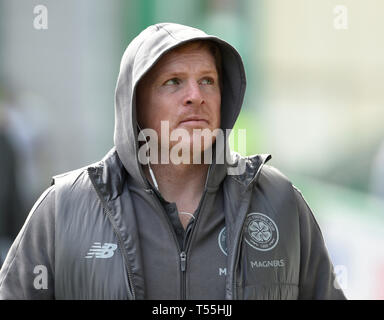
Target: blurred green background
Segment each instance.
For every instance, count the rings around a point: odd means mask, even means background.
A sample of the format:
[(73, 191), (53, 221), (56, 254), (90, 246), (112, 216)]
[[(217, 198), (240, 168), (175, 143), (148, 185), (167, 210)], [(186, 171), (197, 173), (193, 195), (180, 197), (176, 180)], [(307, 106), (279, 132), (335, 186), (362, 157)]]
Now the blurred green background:
[[(244, 60), (248, 84), (243, 110), (234, 129), (246, 129), (247, 139), (246, 154), (269, 153), (273, 157), (270, 163), (282, 171), (303, 193), (320, 225), (340, 282), (349, 299), (384, 299), (384, 105), (384, 37), (384, 2), (379, 0), (289, 0), (136, 0), (68, 0), (22, 1), (0, 0), (0, 128), (10, 142), (0, 146), (1, 155), (5, 162), (2, 173), (1, 236), (0, 246), (5, 251), (36, 199), (49, 184), (52, 175), (78, 168), (100, 159), (113, 145), (114, 107), (114, 92), (121, 57), (126, 46), (144, 28), (157, 22), (175, 22), (192, 26), (221, 37), (237, 48)], [(48, 12), (48, 29), (34, 29), (34, 7), (43, 4)], [(11, 197), (18, 189), (20, 194), (13, 200), (16, 219), (12, 222), (6, 222)], [(13, 163), (16, 168), (14, 179), (19, 182), (17, 188), (6, 182)], [(6, 235), (8, 223), (16, 231)], [(8, 150), (13, 150), (16, 160), (12, 159)]]

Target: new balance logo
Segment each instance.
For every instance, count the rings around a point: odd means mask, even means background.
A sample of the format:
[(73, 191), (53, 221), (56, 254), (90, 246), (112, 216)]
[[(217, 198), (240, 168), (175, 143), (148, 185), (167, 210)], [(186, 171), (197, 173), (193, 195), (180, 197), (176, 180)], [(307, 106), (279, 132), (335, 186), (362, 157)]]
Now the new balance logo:
[(95, 242), (91, 247), (85, 258), (108, 258), (112, 257), (117, 247), (117, 245), (112, 243), (104, 243), (102, 246), (100, 242)]

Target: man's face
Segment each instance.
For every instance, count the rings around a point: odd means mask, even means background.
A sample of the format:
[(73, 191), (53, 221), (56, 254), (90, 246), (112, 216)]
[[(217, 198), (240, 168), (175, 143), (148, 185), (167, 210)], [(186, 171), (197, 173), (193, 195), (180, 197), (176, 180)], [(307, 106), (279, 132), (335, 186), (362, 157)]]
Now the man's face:
[[(170, 135), (174, 129), (185, 129), (189, 133), (191, 149), (196, 143), (196, 139), (202, 139), (197, 135), (193, 135), (193, 129), (208, 129), (212, 131), (220, 127), (220, 113), (221, 97), (218, 74), (214, 57), (207, 45), (199, 42), (184, 45), (171, 51), (161, 58), (139, 83), (137, 89), (137, 105), (138, 121), (142, 129), (149, 128), (154, 129), (158, 135), (160, 145), (161, 139), (161, 121), (168, 121)], [(212, 139), (208, 144), (201, 143), (201, 152), (211, 146), (215, 139)], [(169, 148), (178, 143), (177, 141), (170, 141)], [(162, 137), (168, 139), (170, 137)]]

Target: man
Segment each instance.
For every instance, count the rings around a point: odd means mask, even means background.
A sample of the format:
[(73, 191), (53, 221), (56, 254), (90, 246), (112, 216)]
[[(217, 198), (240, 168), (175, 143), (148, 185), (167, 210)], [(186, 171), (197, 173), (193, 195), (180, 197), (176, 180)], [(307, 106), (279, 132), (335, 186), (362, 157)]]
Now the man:
[[(52, 185), (36, 203), (8, 255), (0, 274), (0, 297), (4, 299), (301, 299), (345, 299), (342, 291), (337, 288), (332, 266), (318, 225), (299, 191), (277, 170), (264, 164), (271, 156), (259, 155), (245, 158), (228, 151), (228, 142), (217, 133), (205, 140), (203, 132), (216, 132), (232, 128), (240, 111), (245, 90), (245, 74), (241, 58), (235, 49), (225, 42), (196, 29), (176, 24), (164, 23), (149, 27), (131, 42), (122, 59), (115, 97), (115, 147), (100, 162), (78, 170), (54, 177)], [(209, 163), (196, 160), (209, 151), (212, 156)]]

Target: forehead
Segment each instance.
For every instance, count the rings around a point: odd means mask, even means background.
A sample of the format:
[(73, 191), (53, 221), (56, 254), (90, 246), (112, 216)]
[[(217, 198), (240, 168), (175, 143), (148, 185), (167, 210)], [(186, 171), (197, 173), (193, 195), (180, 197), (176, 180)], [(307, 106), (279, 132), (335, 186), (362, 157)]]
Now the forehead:
[(155, 75), (169, 71), (176, 71), (184, 66), (186, 66), (192, 63), (196, 64), (201, 67), (205, 69), (210, 68), (216, 71), (215, 59), (210, 49), (208, 44), (202, 41), (185, 44), (170, 51), (163, 56), (152, 68), (149, 73)]

